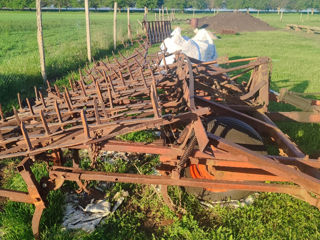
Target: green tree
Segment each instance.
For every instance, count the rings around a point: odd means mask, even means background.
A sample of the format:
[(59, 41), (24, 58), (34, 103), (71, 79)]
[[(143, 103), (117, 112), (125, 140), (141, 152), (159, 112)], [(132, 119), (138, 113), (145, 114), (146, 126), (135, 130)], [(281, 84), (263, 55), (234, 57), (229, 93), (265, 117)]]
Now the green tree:
[(164, 5), (169, 8), (185, 9), (184, 8), (186, 7), (187, 3), (187, 1), (185, 0), (164, 0)]
[(224, 0), (208, 0), (208, 1), (207, 3), (209, 8), (221, 8), (223, 4)]
[(205, 0), (190, 0), (188, 3), (189, 6), (195, 9), (204, 9), (208, 7), (208, 2)]
[(158, 7), (158, 1), (156, 0), (137, 0), (136, 2), (136, 6), (140, 8), (146, 7), (150, 9), (152, 9)]

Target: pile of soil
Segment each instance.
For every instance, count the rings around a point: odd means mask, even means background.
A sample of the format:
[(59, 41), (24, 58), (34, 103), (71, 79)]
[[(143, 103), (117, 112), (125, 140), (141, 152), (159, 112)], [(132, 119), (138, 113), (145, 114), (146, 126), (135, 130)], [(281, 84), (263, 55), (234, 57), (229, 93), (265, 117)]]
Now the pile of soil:
[(236, 12), (230, 13), (219, 13), (215, 16), (210, 17), (206, 17), (198, 19), (198, 28), (206, 28), (214, 32), (222, 34), (232, 34), (240, 32), (270, 31), (276, 29), (272, 27), (265, 22), (246, 13)]

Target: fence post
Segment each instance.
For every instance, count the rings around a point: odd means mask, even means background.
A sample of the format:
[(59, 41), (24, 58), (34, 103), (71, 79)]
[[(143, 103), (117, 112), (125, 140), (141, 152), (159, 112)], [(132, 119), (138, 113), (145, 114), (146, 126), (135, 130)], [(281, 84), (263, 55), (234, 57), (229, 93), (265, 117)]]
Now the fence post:
[(146, 21), (147, 20), (148, 8), (146, 7), (144, 7), (144, 20)]
[(130, 22), (130, 9), (128, 6), (127, 11), (127, 17), (128, 31), (128, 37), (130, 40), (132, 45), (133, 42), (132, 39), (131, 27)]
[(162, 4), (162, 21), (164, 21), (164, 8)]
[(47, 79), (46, 69), (45, 64), (45, 58), (44, 47), (43, 38), (42, 27), (42, 23), (41, 4), (41, 0), (36, 0), (36, 9), (37, 27), (37, 38), (39, 51), (40, 63), (41, 73), (44, 83), (46, 83)]
[(168, 10), (167, 6), (165, 9), (166, 9), (167, 20), (169, 21), (170, 19), (168, 11)]
[(113, 27), (113, 34), (114, 46), (114, 50), (116, 49), (117, 33), (116, 26), (117, 10), (117, 2), (114, 2), (114, 12)]
[(87, 50), (88, 60), (90, 63), (92, 59), (91, 52), (91, 43), (90, 28), (90, 24), (89, 11), (89, 7), (88, 0), (85, 0), (85, 8), (86, 24), (86, 30), (87, 46)]

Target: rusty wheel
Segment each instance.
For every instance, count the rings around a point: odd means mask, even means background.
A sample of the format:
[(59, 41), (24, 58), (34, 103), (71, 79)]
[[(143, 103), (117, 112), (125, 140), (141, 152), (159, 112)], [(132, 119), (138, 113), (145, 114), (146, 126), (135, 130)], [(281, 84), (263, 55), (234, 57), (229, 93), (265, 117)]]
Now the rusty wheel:
[[(216, 135), (243, 146), (249, 149), (260, 153), (265, 155), (266, 151), (261, 137), (252, 127), (245, 123), (237, 119), (229, 117), (218, 117), (209, 119), (207, 126), (207, 130)], [(233, 190), (229, 191), (217, 191), (213, 189), (205, 189), (190, 187), (186, 187), (186, 192), (193, 194), (200, 199), (210, 201), (220, 201), (229, 199), (238, 200), (247, 196), (252, 192), (246, 191)], [(215, 179), (215, 176), (210, 173), (207, 166), (199, 164), (197, 165), (193, 164), (185, 169), (185, 176), (192, 178), (211, 179)]]

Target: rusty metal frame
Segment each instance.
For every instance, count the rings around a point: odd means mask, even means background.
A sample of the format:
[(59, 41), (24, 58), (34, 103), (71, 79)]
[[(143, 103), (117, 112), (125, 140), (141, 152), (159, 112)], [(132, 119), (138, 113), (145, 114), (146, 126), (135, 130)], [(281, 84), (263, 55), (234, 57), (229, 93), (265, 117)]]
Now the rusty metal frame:
[[(163, 185), (162, 192), (165, 202), (170, 204), (167, 191), (168, 185), (199, 187), (213, 191), (242, 190), (285, 193), (319, 207), (320, 182), (319, 175), (320, 159), (310, 159), (277, 127), (269, 117), (268, 107), (269, 101), (275, 98), (296, 104), (298, 97), (294, 94), (274, 96), (269, 87), (271, 72), (271, 61), (266, 57), (223, 61), (217, 67), (217, 61), (202, 63), (189, 58), (180, 53), (175, 53), (176, 61), (170, 65), (165, 64), (166, 53), (152, 55), (148, 53), (149, 42), (139, 38), (138, 47), (133, 54), (128, 57), (114, 58), (112, 62), (108, 59), (96, 62), (91, 69), (87, 68), (80, 75), (79, 80), (70, 79), (70, 86), (63, 91), (56, 86), (49, 85), (45, 94), (35, 89), (35, 101), (22, 100), (18, 93), (19, 110), (14, 108), (12, 116), (5, 116), (0, 107), (0, 159), (16, 157), (24, 157), (17, 168), (27, 185), (28, 193), (1, 189), (0, 196), (7, 197), (11, 200), (34, 204), (36, 209), (32, 222), (34, 236), (39, 236), (39, 224), (42, 213), (47, 204), (47, 193), (61, 187), (65, 181), (76, 181), (80, 191), (90, 192), (85, 183), (89, 181), (105, 181)], [(93, 169), (101, 151), (110, 151), (147, 153), (160, 155), (159, 176), (88, 171), (79, 168), (79, 149), (88, 149)], [(282, 151), (282, 156), (264, 156), (237, 144), (216, 136), (206, 129), (207, 119), (213, 116), (228, 116), (236, 118), (250, 125), (267, 141), (274, 142)], [(116, 136), (144, 129), (156, 129), (162, 132), (160, 141), (152, 143), (135, 143), (116, 140)], [(52, 162), (53, 166), (48, 168), (49, 178), (36, 181), (30, 167), (34, 160)], [(65, 168), (61, 148), (67, 148), (73, 151), (73, 166)], [(184, 178), (183, 173), (185, 168), (195, 166), (200, 170), (194, 178)], [(317, 101), (306, 100), (311, 112), (319, 119)], [(288, 182), (293, 184), (264, 183), (265, 181)]]

